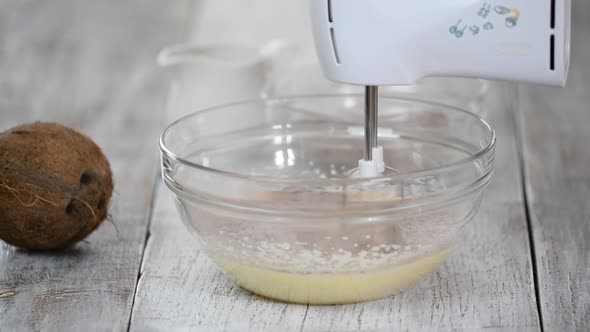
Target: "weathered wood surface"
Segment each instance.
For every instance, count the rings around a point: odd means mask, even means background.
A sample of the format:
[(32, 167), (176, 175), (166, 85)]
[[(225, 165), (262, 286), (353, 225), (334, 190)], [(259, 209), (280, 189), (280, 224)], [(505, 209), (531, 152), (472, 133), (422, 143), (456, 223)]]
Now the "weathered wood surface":
[(524, 166), (528, 204), (533, 236), (538, 277), (538, 284), (543, 324), (546, 331), (590, 331), (590, 1), (573, 1), (574, 22), (572, 46), (572, 60), (568, 86), (565, 90), (525, 86), (520, 89), (522, 102), (519, 120), (522, 137)]
[[(155, 148), (167, 86), (153, 64), (154, 55), (162, 46), (176, 41), (188, 9), (185, 1), (77, 2), (73, 0), (0, 2), (0, 129), (31, 120), (53, 120), (78, 128), (92, 136), (104, 149), (112, 164), (117, 185), (111, 211), (120, 233), (107, 223), (72, 252), (35, 255), (0, 244), (0, 330), (119, 330), (264, 331), (511, 330), (540, 330), (542, 323), (545, 331), (590, 331), (590, 260), (586, 240), (590, 238), (590, 179), (585, 172), (590, 164), (590, 132), (586, 127), (589, 122), (590, 2), (574, 1), (574, 29), (573, 60), (569, 86), (566, 91), (526, 86), (520, 86), (520, 109), (513, 114), (503, 106), (490, 110), (491, 123), (498, 129), (497, 171), (477, 217), (466, 229), (465, 243), (438, 272), (404, 294), (389, 299), (356, 305), (323, 307), (291, 305), (265, 300), (240, 289), (220, 273), (206, 257), (178, 219), (168, 191), (159, 183), (148, 234), (148, 218), (156, 165)], [(269, 38), (286, 36), (293, 41), (309, 41), (306, 30), (297, 28), (297, 17), (306, 13), (290, 1), (258, 0), (253, 3), (234, 0), (209, 1), (211, 10), (205, 17), (198, 12), (204, 7), (192, 6), (203, 21), (193, 23), (193, 41), (240, 41), (261, 44)], [(527, 194), (534, 253), (530, 249), (523, 188)], [(286, 30), (276, 30), (273, 23), (258, 22), (257, 16), (278, 19)], [(521, 137), (523, 166), (519, 162), (516, 137)], [(537, 285), (533, 279), (532, 256), (536, 261)], [(236, 18), (228, 25), (226, 14)]]
[(139, 268), (145, 240), (152, 190), (156, 175), (158, 131), (167, 87), (154, 63), (154, 55), (164, 45), (179, 38), (179, 28), (184, 25), (185, 1), (166, 2), (154, 1), (90, 1), (56, 0), (52, 1), (0, 1), (0, 126), (2, 130), (19, 123), (40, 120), (60, 122), (81, 130), (95, 139), (109, 157), (115, 177), (116, 189), (110, 210), (118, 231), (107, 222), (86, 241), (72, 250), (60, 253), (28, 253), (0, 243), (0, 331), (39, 330), (67, 331), (106, 330), (125, 330), (128, 325)]

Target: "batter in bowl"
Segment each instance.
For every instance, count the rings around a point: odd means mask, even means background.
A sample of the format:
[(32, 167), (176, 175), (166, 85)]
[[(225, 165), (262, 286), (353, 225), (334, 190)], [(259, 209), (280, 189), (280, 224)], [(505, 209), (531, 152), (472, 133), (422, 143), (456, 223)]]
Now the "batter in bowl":
[(364, 272), (348, 273), (292, 273), (251, 266), (225, 259), (214, 258), (215, 262), (234, 280), (241, 286), (250, 291), (262, 296), (286, 302), (306, 304), (346, 304), (374, 300), (390, 296), (413, 286), (426, 276), (432, 273), (447, 259), (453, 248), (449, 248), (403, 265)]

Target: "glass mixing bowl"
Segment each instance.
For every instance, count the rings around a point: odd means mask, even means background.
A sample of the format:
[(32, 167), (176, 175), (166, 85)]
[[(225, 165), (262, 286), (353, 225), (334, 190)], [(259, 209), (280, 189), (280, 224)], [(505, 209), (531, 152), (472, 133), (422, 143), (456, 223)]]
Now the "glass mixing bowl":
[(413, 285), (439, 267), (460, 241), (462, 228), (478, 210), (484, 189), (491, 179), (494, 163), (495, 134), (488, 124), (472, 113), (439, 104), (407, 99), (380, 99), (379, 141), (385, 152), (386, 174), (376, 178), (359, 178), (354, 175), (364, 146), (363, 95), (315, 96), (262, 100), (222, 106), (195, 113), (179, 120), (166, 129), (161, 138), (163, 180), (174, 195), (182, 220), (216, 264), (231, 278), (246, 289), (263, 296), (289, 302), (319, 304), (352, 303), (386, 297)]

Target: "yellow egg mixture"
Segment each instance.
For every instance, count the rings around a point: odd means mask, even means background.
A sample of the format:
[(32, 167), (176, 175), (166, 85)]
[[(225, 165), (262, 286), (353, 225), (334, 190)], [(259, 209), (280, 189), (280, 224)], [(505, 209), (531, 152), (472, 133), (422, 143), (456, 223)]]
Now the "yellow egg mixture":
[[(210, 257), (235, 281), (242, 287), (262, 296), (286, 302), (308, 304), (346, 304), (374, 300), (390, 296), (413, 286), (425, 277), (437, 269), (448, 257), (456, 246), (452, 245), (426, 254), (417, 259), (408, 257), (407, 263), (391, 264), (389, 268), (375, 269), (370, 269), (360, 272), (326, 272), (306, 273), (288, 272), (284, 269), (263, 268), (221, 257), (212, 253)], [(392, 192), (359, 190), (350, 191), (347, 196), (348, 201), (367, 202), (389, 202), (393, 204), (403, 199)], [(277, 199), (277, 195), (293, 195), (293, 193), (280, 193), (275, 192), (255, 195), (259, 200), (271, 202)], [(323, 194), (320, 199), (327, 200), (331, 198), (330, 194), (341, 195), (340, 191), (323, 190), (318, 193)]]
[(412, 286), (435, 270), (447, 259), (453, 248), (452, 247), (404, 265), (385, 269), (355, 273), (326, 273), (310, 274), (284, 272), (249, 266), (233, 261), (216, 258), (213, 256), (216, 263), (220, 265), (225, 272), (241, 286), (259, 295), (273, 299), (294, 303), (313, 304), (340, 304), (355, 303), (383, 298), (399, 292)]

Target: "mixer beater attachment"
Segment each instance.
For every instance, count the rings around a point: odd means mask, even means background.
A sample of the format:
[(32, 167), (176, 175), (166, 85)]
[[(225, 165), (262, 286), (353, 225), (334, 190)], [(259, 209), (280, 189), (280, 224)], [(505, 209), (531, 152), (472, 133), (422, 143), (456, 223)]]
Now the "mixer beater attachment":
[(359, 173), (360, 177), (375, 177), (383, 174), (385, 170), (383, 155), (383, 148), (378, 145), (378, 86), (365, 86), (365, 136), (364, 159), (359, 161)]

